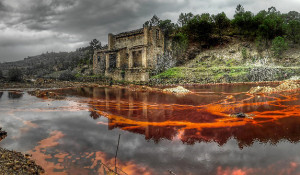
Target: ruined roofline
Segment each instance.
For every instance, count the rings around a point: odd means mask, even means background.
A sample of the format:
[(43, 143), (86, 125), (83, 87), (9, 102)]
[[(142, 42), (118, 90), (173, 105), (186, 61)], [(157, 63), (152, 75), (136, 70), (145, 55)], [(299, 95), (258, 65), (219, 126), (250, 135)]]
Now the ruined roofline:
[(141, 29), (138, 29), (130, 31), (124, 32), (114, 35), (115, 38), (116, 36), (117, 40), (119, 38), (131, 36), (136, 35), (143, 34), (144, 32), (144, 28), (139, 28)]
[(138, 46), (134, 46), (128, 49), (130, 49), (131, 50), (143, 48), (148, 46), (146, 45), (136, 45)]

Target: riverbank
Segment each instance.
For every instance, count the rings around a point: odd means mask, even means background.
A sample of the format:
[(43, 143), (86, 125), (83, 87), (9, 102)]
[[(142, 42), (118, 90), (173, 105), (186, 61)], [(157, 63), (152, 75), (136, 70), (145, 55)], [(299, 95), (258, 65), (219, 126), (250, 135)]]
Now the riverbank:
[(59, 89), (64, 88), (83, 87), (89, 87), (106, 86), (105, 83), (101, 82), (85, 82), (67, 81), (63, 81), (48, 79), (38, 79), (38, 80), (31, 82), (4, 82), (0, 83), (0, 90), (19, 90), (30, 91), (40, 89)]
[[(160, 91), (165, 87), (188, 86), (212, 86), (225, 85), (230, 86), (247, 84), (245, 85), (268, 85), (272, 84), (277, 86), (285, 80), (277, 81), (266, 81), (244, 82), (221, 82), (217, 83), (213, 82), (207, 83), (192, 82), (186, 83), (181, 82), (165, 83), (167, 84), (162, 83), (158, 84), (144, 83), (142, 84), (138, 82), (137, 83), (133, 82), (132, 83), (126, 82), (116, 82), (108, 84), (101, 82), (83, 82), (69, 81), (65, 81), (51, 80), (51, 83), (48, 83), (48, 80), (45, 80), (45, 83), (38, 84), (27, 82), (6, 82), (0, 84), (0, 91), (8, 90), (11, 91), (26, 91), (31, 92), (29, 91), (44, 90), (51, 90), (69, 88), (92, 87), (105, 87), (120, 88), (124, 88), (129, 89), (133, 91)], [(299, 79), (295, 81), (300, 81)]]
[(11, 151), (6, 149), (0, 148), (0, 174), (15, 174), (30, 175), (34, 174), (38, 175), (39, 174), (43, 174), (44, 172), (43, 168), (35, 163), (33, 160), (30, 160), (30, 155), (27, 154), (23, 155), (22, 153), (14, 151)]
[[(33, 160), (30, 160), (31, 155), (27, 154), (25, 154), (25, 155), (20, 152), (12, 151), (2, 148), (0, 148), (0, 174), (16, 174), (29, 175), (34, 174), (38, 175), (39, 174), (43, 174), (44, 172), (43, 168), (35, 163)], [(6, 137), (7, 133), (0, 128), (0, 141)]]
[(205, 84), (228, 83), (256, 82), (275, 81), (281, 81), (289, 79), (298, 79), (297, 75), (300, 75), (300, 67), (265, 67), (243, 66), (233, 66), (229, 67), (217, 66), (206, 68), (201, 66), (199, 67), (178, 67), (172, 68), (162, 73), (152, 77), (149, 84), (158, 85), (162, 84), (167, 85), (177, 84), (181, 85), (190, 84)]

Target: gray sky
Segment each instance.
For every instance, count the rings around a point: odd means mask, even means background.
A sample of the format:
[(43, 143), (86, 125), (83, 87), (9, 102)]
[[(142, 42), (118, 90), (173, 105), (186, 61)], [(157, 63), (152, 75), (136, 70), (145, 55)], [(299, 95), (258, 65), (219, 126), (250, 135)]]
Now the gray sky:
[(79, 47), (87, 45), (90, 40), (96, 38), (103, 43), (107, 43), (107, 33), (116, 33), (141, 27), (144, 22), (149, 19), (155, 14), (162, 19), (170, 19), (174, 22), (176, 22), (180, 12), (192, 12), (195, 14), (199, 14), (207, 12), (214, 14), (224, 11), (229, 17), (233, 16), (237, 4), (242, 4), (245, 9), (256, 13), (271, 6), (275, 6), (280, 11), (284, 13), (294, 10), (299, 12), (300, 6), (300, 0), (150, 0), (52, 0), (0, 0), (0, 62), (16, 61), (26, 57), (40, 54), (49, 51), (72, 51)]

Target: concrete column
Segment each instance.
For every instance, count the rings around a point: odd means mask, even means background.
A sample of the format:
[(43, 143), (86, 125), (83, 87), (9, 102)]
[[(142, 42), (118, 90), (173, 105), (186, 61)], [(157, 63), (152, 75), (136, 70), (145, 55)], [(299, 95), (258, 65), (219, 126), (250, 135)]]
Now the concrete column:
[(129, 50), (129, 54), (128, 63), (128, 68), (132, 68), (133, 66), (133, 55), (131, 50)]

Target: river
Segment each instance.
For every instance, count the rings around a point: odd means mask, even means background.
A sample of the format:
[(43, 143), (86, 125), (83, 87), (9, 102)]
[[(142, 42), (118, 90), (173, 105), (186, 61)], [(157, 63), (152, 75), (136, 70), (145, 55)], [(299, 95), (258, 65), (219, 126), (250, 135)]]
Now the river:
[[(91, 87), (56, 90), (54, 91), (67, 97), (62, 100), (55, 100), (38, 98), (30, 95), (26, 92), (20, 93), (9, 91), (0, 92), (0, 127), (8, 132), (8, 136), (0, 142), (0, 147), (32, 154), (32, 159), (44, 168), (47, 174), (103, 174), (111, 170), (116, 171), (120, 174), (150, 174), (178, 174), (300, 174), (300, 96), (299, 92), (295, 92), (267, 95), (254, 95), (246, 93), (253, 85), (211, 85), (209, 86), (186, 86), (194, 93), (185, 95), (166, 94), (159, 92), (137, 92), (121, 88), (95, 88)], [(232, 118), (230, 114), (240, 112), (251, 114), (252, 118)], [(119, 134), (120, 136), (118, 151), (117, 147)], [(114, 159), (117, 151), (116, 165)]]

